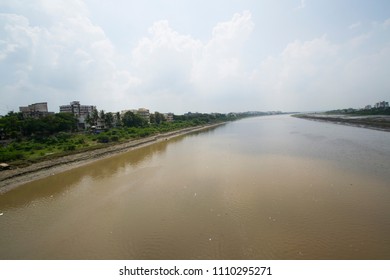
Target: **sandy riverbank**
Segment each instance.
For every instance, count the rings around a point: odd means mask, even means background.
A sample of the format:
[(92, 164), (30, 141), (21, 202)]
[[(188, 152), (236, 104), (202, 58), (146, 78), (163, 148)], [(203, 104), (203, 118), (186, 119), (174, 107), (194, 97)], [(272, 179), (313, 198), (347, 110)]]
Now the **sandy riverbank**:
[(311, 114), (301, 114), (299, 115), (292, 115), (295, 117), (311, 120), (329, 122), (337, 124), (346, 125), (365, 128), (390, 132), (390, 116), (375, 115), (365, 116), (340, 115), (333, 115)]
[(225, 124), (226, 123), (220, 123), (204, 126), (192, 127), (170, 132), (157, 135), (114, 145), (91, 151), (69, 155), (54, 159), (44, 161), (24, 167), (8, 170), (0, 171), (0, 194), (6, 192), (23, 184), (42, 178), (58, 173), (59, 173), (99, 160), (121, 153), (127, 152), (139, 148), (156, 143), (160, 141), (165, 141), (172, 138), (194, 132), (208, 129)]

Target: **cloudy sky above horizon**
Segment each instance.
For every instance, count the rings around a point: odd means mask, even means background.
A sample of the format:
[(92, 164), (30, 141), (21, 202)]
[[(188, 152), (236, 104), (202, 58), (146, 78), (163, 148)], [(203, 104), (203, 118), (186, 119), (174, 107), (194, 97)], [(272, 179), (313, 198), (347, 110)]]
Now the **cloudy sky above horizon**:
[(152, 111), (182, 113), (187, 112), (222, 112), (256, 110), (309, 111), (352, 107), (357, 108), (383, 100), (390, 101), (390, 1), (334, 0), (212, 0), (161, 0), (151, 1), (117, 0), (104, 1), (88, 0), (1, 0), (0, 8), (0, 116), (11, 110), (18, 111), (19, 106), (46, 101), (50, 111), (58, 112), (59, 106), (77, 100), (86, 105), (96, 105), (99, 110), (116, 111), (133, 108), (146, 107)]

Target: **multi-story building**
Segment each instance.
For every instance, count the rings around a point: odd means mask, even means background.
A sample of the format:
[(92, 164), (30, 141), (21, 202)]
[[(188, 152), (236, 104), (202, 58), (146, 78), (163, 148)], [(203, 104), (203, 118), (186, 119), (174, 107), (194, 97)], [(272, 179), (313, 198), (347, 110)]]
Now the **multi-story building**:
[(137, 111), (137, 114), (144, 119), (149, 123), (150, 123), (150, 113), (148, 109), (143, 108), (139, 108)]
[(88, 123), (86, 121), (88, 115), (90, 115), (91, 116), (93, 111), (96, 110), (96, 106), (88, 105), (81, 105), (79, 101), (74, 101), (69, 104), (71, 105), (64, 105), (60, 106), (60, 113), (72, 113), (78, 120), (78, 124), (79, 128), (84, 129), (88, 127)]
[(22, 112), (23, 116), (26, 117), (32, 117), (36, 118), (46, 116), (50, 114), (55, 114), (51, 112), (48, 112), (48, 107), (47, 102), (42, 102), (40, 103), (35, 103), (27, 106), (23, 106), (19, 107), (19, 111)]
[(74, 101), (69, 104), (71, 105), (64, 105), (60, 106), (60, 112), (67, 113), (71, 113), (75, 115), (77, 117), (87, 115), (92, 113), (96, 108), (96, 106), (88, 105), (81, 105), (79, 101)]
[(127, 110), (122, 110), (120, 114), (122, 118), (124, 116), (126, 112), (131, 112), (138, 115), (144, 119), (149, 123), (150, 123), (150, 113), (149, 109), (141, 108), (137, 109)]
[(172, 113), (167, 113), (163, 115), (165, 116), (164, 117), (167, 122), (173, 122), (174, 120), (173, 116), (175, 115)]

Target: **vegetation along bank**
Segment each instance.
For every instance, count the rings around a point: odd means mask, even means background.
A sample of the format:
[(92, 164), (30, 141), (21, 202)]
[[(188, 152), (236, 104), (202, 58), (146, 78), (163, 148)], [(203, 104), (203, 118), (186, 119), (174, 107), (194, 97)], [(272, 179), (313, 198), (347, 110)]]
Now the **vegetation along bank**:
[(179, 116), (174, 116), (174, 121), (168, 122), (162, 119), (158, 122), (143, 122), (138, 116), (129, 114), (129, 118), (121, 120), (121, 124), (101, 130), (92, 128), (81, 132), (77, 128), (77, 120), (70, 114), (60, 113), (38, 119), (30, 118), (24, 118), (20, 113), (9, 113), (7, 116), (0, 118), (1, 143), (0, 152), (0, 161), (10, 167), (0, 171), (0, 192), (4, 192), (20, 184), (85, 164), (91, 161), (163, 140), (194, 131), (211, 127), (242, 118), (255, 115), (260, 115), (264, 113), (252, 114), (247, 113), (235, 114), (202, 114), (198, 113)]
[(382, 108), (377, 108), (351, 109), (353, 108), (328, 111), (323, 113), (297, 114), (292, 116), (304, 119), (319, 121), (331, 122), (333, 123), (347, 125), (360, 127), (384, 131), (390, 131), (390, 108), (387, 106)]

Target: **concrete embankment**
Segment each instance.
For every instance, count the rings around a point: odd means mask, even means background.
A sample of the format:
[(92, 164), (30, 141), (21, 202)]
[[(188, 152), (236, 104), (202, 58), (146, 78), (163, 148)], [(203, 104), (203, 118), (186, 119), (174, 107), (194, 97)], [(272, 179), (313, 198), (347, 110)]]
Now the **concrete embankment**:
[(81, 166), (97, 160), (103, 159), (117, 154), (129, 151), (149, 145), (175, 137), (198, 131), (209, 129), (223, 124), (225, 123), (218, 123), (216, 124), (187, 128), (175, 131), (160, 134), (136, 140), (132, 140), (127, 142), (109, 146), (98, 149), (65, 156), (40, 162), (29, 165), (29, 166), (17, 168), (9, 170), (4, 170), (0, 172), (0, 193), (4, 193), (16, 187), (26, 183), (32, 181)]

